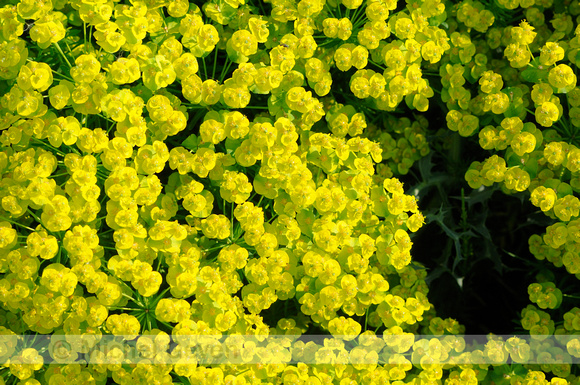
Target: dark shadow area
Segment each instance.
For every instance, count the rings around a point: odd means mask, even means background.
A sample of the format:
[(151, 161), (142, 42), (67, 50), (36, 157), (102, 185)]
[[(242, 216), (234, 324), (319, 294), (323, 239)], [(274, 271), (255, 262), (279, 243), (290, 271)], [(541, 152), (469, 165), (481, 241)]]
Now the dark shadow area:
[[(519, 322), (521, 309), (525, 308), (529, 303), (527, 288), (541, 268), (540, 263), (528, 250), (528, 238), (533, 234), (541, 234), (545, 228), (544, 223), (550, 220), (542, 214), (538, 215), (533, 213), (538, 210), (527, 201), (495, 191), (485, 203), (485, 211), (480, 202), (469, 209), (470, 218), (481, 223), (472, 223), (468, 233), (461, 234), (460, 250), (461, 256), (457, 263), (457, 252), (453, 241), (437, 222), (432, 222), (426, 225), (415, 235), (412, 253), (414, 260), (423, 264), (428, 268), (429, 299), (435, 306), (438, 316), (454, 318), (466, 327), (466, 334), (509, 334), (522, 328)], [(461, 207), (453, 209), (444, 222), (450, 227), (461, 222)], [(450, 200), (453, 205), (461, 203)]]

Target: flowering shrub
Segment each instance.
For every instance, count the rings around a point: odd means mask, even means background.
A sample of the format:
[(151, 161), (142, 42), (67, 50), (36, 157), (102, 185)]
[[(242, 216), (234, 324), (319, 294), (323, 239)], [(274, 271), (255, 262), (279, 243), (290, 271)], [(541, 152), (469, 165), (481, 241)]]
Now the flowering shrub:
[[(500, 383), (579, 383), (571, 365), (559, 362), (580, 357), (580, 340), (566, 337), (580, 331), (580, 314), (576, 306), (560, 312), (564, 294), (559, 283), (540, 278), (527, 289), (532, 304), (522, 310), (521, 326), (533, 336), (529, 345), (520, 339), (495, 340), (455, 361), (439, 363), (465, 348), (464, 327), (452, 318), (441, 319), (430, 302), (426, 268), (411, 259), (412, 235), (426, 223), (415, 196), (406, 194), (401, 178), (430, 150), (428, 113), (444, 104), (447, 127), (464, 137), (478, 136), (481, 147), (494, 155), (471, 165), (464, 177), (473, 189), (500, 183), (505, 193), (527, 192), (531, 202), (554, 220), (544, 234), (530, 237), (530, 252), (580, 279), (579, 232), (580, 150), (576, 141), (580, 101), (575, 72), (579, 30), (573, 17), (580, 13), (577, 0), (563, 5), (550, 0), (474, 1), (407, 0), (273, 1), (212, 0), (199, 5), (183, 0), (108, 1), (76, 0), (10, 0), (0, 10), (0, 174), (0, 335), (50, 337), (46, 350), (26, 339), (22, 350), (10, 339), (0, 342), (5, 365), (0, 371), (0, 383), (36, 384), (175, 383), (273, 384)], [(289, 336), (260, 350), (254, 341), (244, 340), (241, 363), (210, 364), (193, 353), (196, 342), (222, 338)], [(90, 349), (106, 337), (135, 342), (136, 362), (121, 344), (94, 351)], [(290, 339), (314, 334), (333, 336), (320, 345)], [(414, 339), (420, 334), (446, 336), (443, 340)], [(527, 364), (533, 353), (542, 365)]]

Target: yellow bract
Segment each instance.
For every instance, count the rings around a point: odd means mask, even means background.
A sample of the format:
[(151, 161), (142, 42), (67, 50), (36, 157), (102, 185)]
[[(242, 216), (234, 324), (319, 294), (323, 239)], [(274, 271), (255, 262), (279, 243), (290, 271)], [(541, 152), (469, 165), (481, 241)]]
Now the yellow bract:
[[(580, 44), (574, 16), (580, 13), (577, 2), (517, 0), (443, 2), (439, 0), (407, 1), (318, 0), (254, 2), (239, 0), (212, 1), (197, 5), (184, 0), (108, 1), (20, 0), (0, 7), (0, 175), (0, 305), (0, 334), (54, 333), (52, 345), (68, 340), (69, 348), (58, 350), (71, 359), (84, 353), (90, 364), (45, 367), (40, 353), (30, 347), (11, 357), (5, 377), (16, 376), (23, 384), (93, 382), (169, 383), (178, 375), (197, 383), (252, 383), (261, 380), (288, 383), (378, 383), (399, 382), (470, 384), (489, 380), (486, 365), (441, 366), (432, 363), (466, 348), (460, 337), (413, 341), (413, 333), (457, 334), (463, 331), (457, 321), (436, 317), (427, 298), (426, 269), (411, 260), (412, 237), (431, 217), (421, 214), (416, 196), (407, 195), (400, 179), (445, 133), (427, 128), (438, 107), (444, 110), (442, 123), (463, 137), (477, 136), (480, 147), (495, 153), (470, 165), (465, 177), (471, 188), (483, 189), (499, 182), (503, 193), (529, 193), (531, 203), (556, 221), (543, 234), (529, 238), (530, 253), (574, 274), (579, 274), (580, 156), (575, 130), (580, 124), (580, 95), (575, 72)], [(222, 365), (209, 368), (191, 349), (224, 335), (231, 343), (251, 335), (303, 335), (311, 325), (335, 336), (321, 345), (278, 339), (265, 349), (252, 341), (242, 341), (240, 356), (243, 362), (258, 361), (256, 367)], [(561, 338), (580, 331), (578, 309), (565, 313), (563, 323), (530, 305), (521, 313), (522, 325), (537, 341), (552, 333)], [(97, 353), (66, 339), (74, 335), (90, 338), (94, 346), (104, 333), (138, 340), (134, 351), (112, 347)], [(524, 364), (527, 352), (516, 339), (505, 348), (493, 341), (472, 357), (501, 362), (510, 357)], [(550, 282), (529, 285), (529, 298), (541, 308), (560, 307), (562, 293)], [(542, 372), (512, 373), (514, 383), (546, 382)], [(552, 384), (574, 379), (568, 367), (551, 365)], [(274, 359), (316, 361), (328, 366), (269, 364)], [(171, 354), (156, 351), (169, 346), (169, 332), (176, 344)], [(577, 356), (578, 344), (567, 340), (567, 353)], [(359, 337), (354, 349), (344, 342)], [(179, 361), (171, 365), (160, 364), (169, 358)], [(5, 344), (3, 354), (15, 353)]]

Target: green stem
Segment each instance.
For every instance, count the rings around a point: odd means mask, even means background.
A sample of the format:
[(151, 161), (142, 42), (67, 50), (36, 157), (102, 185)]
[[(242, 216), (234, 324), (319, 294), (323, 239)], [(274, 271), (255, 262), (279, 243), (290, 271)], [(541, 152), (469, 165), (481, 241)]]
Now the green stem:
[(149, 332), (152, 329), (150, 315), (149, 317), (149, 313), (146, 313), (145, 318), (147, 322)]
[(40, 143), (53, 150), (58, 154), (64, 157), (66, 154), (50, 144), (43, 141), (34, 137), (31, 137), (31, 139), (35, 140)]
[(375, 62), (371, 60), (368, 60), (368, 62), (379, 68), (384, 71), (387, 68), (383, 66), (378, 63)]
[(72, 68), (73, 67), (64, 53), (58, 43), (59, 42), (56, 42), (54, 43), (61, 55), (64, 59), (70, 68)]
[(228, 58), (230, 57), (226, 57), (226, 63), (223, 67), (220, 76), (220, 80), (219, 78), (220, 83), (223, 83), (225, 75), (226, 75), (232, 63), (232, 61)]
[(333, 46), (341, 43), (342, 41), (342, 40), (334, 38), (333, 39), (329, 39), (320, 44), (318, 44), (318, 47), (322, 47), (328, 45), (333, 45)]
[(161, 261), (162, 257), (160, 256), (158, 256), (157, 259), (157, 265), (155, 270), (159, 272), (160, 271)]
[[(41, 226), (42, 224), (42, 227), (46, 228), (42, 222), (39, 217), (38, 217), (29, 209), (27, 209), (27, 211)], [(52, 231), (51, 233), (49, 229), (48, 231), (52, 234)]]
[(158, 322), (165, 326), (171, 330), (175, 329), (169, 324), (156, 318), (157, 322)]
[(164, 290), (164, 291), (159, 294), (154, 298), (153, 303), (155, 304), (160, 301), (159, 300), (163, 298), (163, 296), (172, 288), (170, 287), (169, 287)]
[(266, 222), (268, 223), (272, 223), (278, 216), (277, 214), (275, 215), (274, 215)]
[(59, 247), (58, 253), (57, 256), (56, 263), (60, 264), (61, 262), (62, 248)]
[(17, 222), (11, 220), (7, 218), (1, 217), (0, 216), (0, 220), (9, 222), (10, 223), (15, 225), (26, 229), (35, 232), (33, 231), (37, 231), (36, 230), (29, 227), (21, 224)]
[(262, 13), (260, 14), (265, 15), (267, 14), (263, 6), (263, 2), (260, 0), (257, 1), (257, 2), (259, 5), (259, 7)]
[(97, 113), (96, 115), (114, 124), (118, 123), (113, 120), (101, 114)]
[[(233, 237), (234, 233), (234, 213), (235, 207), (234, 209), (234, 204), (232, 201), (231, 208), (230, 218), (231, 230), (231, 237)], [(224, 208), (225, 206), (225, 201), (224, 203)]]
[(204, 70), (205, 79), (207, 80), (208, 78), (206, 65), (205, 60), (205, 58), (202, 58), (202, 62)]
[(106, 180), (109, 176), (110, 175), (106, 175), (104, 172), (100, 171), (97, 171), (96, 175), (104, 180)]
[(50, 178), (54, 178), (67, 175), (69, 176), (71, 175), (67, 172), (64, 173), (57, 174), (53, 174), (48, 177)]
[(214, 57), (213, 66), (212, 75), (212, 79), (215, 79), (215, 75), (217, 66), (217, 60), (218, 50), (216, 46), (214, 49)]
[(208, 249), (206, 249), (202, 250), (206, 253), (208, 253), (216, 250), (221, 249), (226, 246), (222, 244), (219, 245), (219, 246)]
[[(139, 301), (128, 295), (124, 293), (120, 294), (133, 302), (142, 308), (145, 308), (145, 306)], [(133, 310), (135, 310), (134, 308)]]
[(72, 152), (80, 156), (82, 154), (75, 148), (70, 146), (66, 146), (66, 148), (70, 150)]
[(190, 109), (207, 109), (207, 107), (205, 106), (196, 105), (188, 103), (182, 103), (182, 105), (188, 107)]
[(357, 8), (352, 18), (353, 21), (352, 22), (353, 26), (358, 24), (360, 22), (359, 17), (361, 20), (364, 19), (366, 7), (360, 7), (358, 8)]
[(326, 2), (325, 6), (330, 14), (333, 18), (336, 18), (333, 12), (330, 7), (329, 7), (327, 3)]
[(361, 16), (357, 19), (352, 22), (353, 27), (353, 31), (355, 31), (357, 30), (365, 24), (365, 20), (366, 18), (364, 12), (363, 12)]
[(255, 197), (258, 193), (254, 191), (248, 200), (248, 202), (252, 202)]
[(65, 43), (65, 44), (69, 53), (71, 54), (71, 57), (74, 57), (74, 54), (71, 49), (67, 41), (65, 40), (62, 41)]
[(368, 318), (370, 310), (368, 307), (365, 314), (365, 322), (364, 329), (365, 331), (369, 329), (367, 327), (368, 323)]
[(72, 81), (70, 82), (74, 82), (74, 80), (68, 76), (65, 75), (61, 73), (56, 71), (53, 69), (51, 69), (53, 73), (53, 74), (57, 74), (57, 75), (61, 76), (67, 80)]
[(111, 232), (112, 232), (116, 231), (113, 229), (109, 229), (109, 230), (102, 232), (99, 234), (99, 237), (105, 234), (107, 234)]

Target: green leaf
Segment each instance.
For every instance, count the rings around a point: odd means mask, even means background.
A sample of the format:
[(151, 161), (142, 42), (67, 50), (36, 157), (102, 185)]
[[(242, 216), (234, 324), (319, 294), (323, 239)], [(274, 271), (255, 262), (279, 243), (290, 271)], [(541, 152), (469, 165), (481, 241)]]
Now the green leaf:
[(380, 187), (381, 186), (377, 186), (371, 189), (371, 199), (374, 203), (373, 207), (373, 211), (377, 216), (385, 218), (389, 215), (387, 200), (381, 201), (381, 197), (387, 198), (384, 188)]
[(560, 183), (557, 188), (557, 196), (560, 198), (562, 198), (568, 195), (572, 195), (573, 193), (573, 191), (570, 185), (566, 183)]
[(480, 127), (483, 127), (488, 125), (493, 122), (494, 116), (495, 115), (487, 114), (480, 119)]
[(406, 96), (405, 96), (404, 100), (406, 104), (409, 109), (415, 109), (414, 105), (413, 107), (414, 95), (408, 95)]
[(578, 63), (580, 60), (580, 51), (578, 51), (575, 58), (575, 63)]
[(432, 159), (433, 153), (431, 152), (426, 156), (421, 158), (417, 163), (421, 175), (421, 179), (426, 181), (430, 179), (432, 172), (432, 170), (435, 165), (432, 161)]
[(492, 187), (485, 187), (485, 188), (472, 191), (465, 199), (469, 210), (474, 205), (478, 203), (483, 203), (489, 200), (497, 189), (498, 188)]
[(543, 153), (532, 153), (526, 161), (524, 165), (524, 171), (526, 171), (530, 176), (530, 178), (535, 178), (537, 175), (539, 168), (538, 160), (543, 157)]
[(284, 101), (283, 97), (279, 96), (280, 95), (271, 94), (268, 98), (268, 110), (270, 114), (270, 115), (275, 116), (280, 112), (282, 111), (283, 107), (283, 101)]
[(244, 139), (230, 139), (228, 136), (225, 141), (225, 145), (228, 154), (233, 154), (235, 151), (241, 144), (243, 140)]
[(490, 383), (494, 383), (497, 385), (509, 385), (511, 377), (517, 376), (512, 367), (512, 365), (497, 365), (491, 370), (486, 374), (489, 379)]
[(445, 12), (442, 13), (436, 16), (434, 16), (428, 19), (430, 27), (431, 26), (438, 26), (442, 24), (445, 29), (449, 28), (445, 22), (447, 18), (447, 13)]
[(524, 111), (523, 98), (523, 93), (521, 89), (517, 87), (508, 87), (510, 88), (503, 89), (502, 92), (509, 96), (509, 105), (508, 109), (504, 113), (504, 117), (515, 117), (520, 115)]
[(534, 83), (538, 83), (546, 79), (548, 75), (548, 70), (541, 66), (538, 59), (534, 59), (530, 64), (527, 69), (522, 72), (521, 75), (524, 80), (528, 82)]
[(190, 150), (195, 151), (198, 149), (199, 145), (199, 139), (196, 135), (192, 134), (193, 135), (189, 135), (182, 143), (182, 146)]
[(439, 266), (429, 272), (425, 280), (427, 284), (429, 284), (435, 280), (440, 277), (445, 273), (450, 273), (449, 269), (447, 267), (443, 266)]
[(172, 17), (167, 17), (161, 31), (151, 35), (152, 42), (159, 46), (166, 40), (171, 36), (179, 33), (179, 29), (180, 25), (179, 19)]

